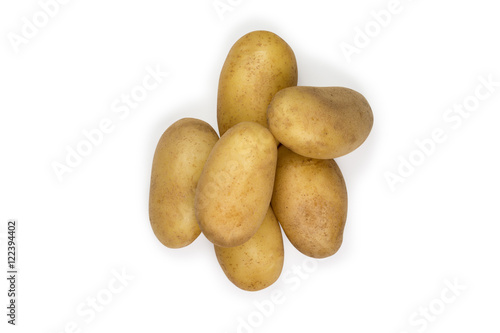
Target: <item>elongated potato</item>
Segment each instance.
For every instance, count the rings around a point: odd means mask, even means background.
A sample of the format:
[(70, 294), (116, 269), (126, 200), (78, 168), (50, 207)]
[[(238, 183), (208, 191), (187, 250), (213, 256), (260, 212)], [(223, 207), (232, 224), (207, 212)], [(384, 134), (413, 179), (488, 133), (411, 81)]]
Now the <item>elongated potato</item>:
[(276, 92), (286, 87), (295, 86), (297, 82), (297, 65), (294, 53), (288, 44), (276, 34), (266, 31), (254, 31), (243, 36), (232, 47), (226, 59), (221, 72), (219, 81), (217, 105), (217, 116), (219, 131), (221, 136), (230, 128), (239, 122), (248, 121), (255, 121), (263, 126), (267, 127), (266, 111), (269, 103)]
[(277, 158), (277, 150), (274, 138), (266, 128), (254, 122), (243, 122), (236, 125), (226, 132), (216, 144), (210, 154), (200, 177), (196, 191), (195, 204), (195, 212), (202, 231), (211, 242), (221, 247), (231, 247), (241, 245), (252, 237), (257, 231), (265, 216), (271, 199)]
[(289, 240), (299, 251), (308, 256), (316, 258), (322, 258), (330, 256), (337, 252), (342, 243), (343, 233), (347, 215), (347, 192), (344, 180), (340, 170), (334, 160), (314, 159), (301, 156), (288, 149), (284, 146), (280, 146), (278, 152), (278, 159), (276, 176), (272, 202), (272, 206), (277, 218)]
[(255, 291), (263, 289), (274, 283), (280, 275), (283, 267), (284, 257), (284, 252), (283, 241), (280, 226), (270, 206), (263, 221), (257, 232), (245, 243), (237, 247), (225, 248), (214, 245), (215, 251), (219, 264), (230, 281), (243, 290), (251, 291)]
[(373, 113), (366, 99), (356, 91), (341, 87), (305, 87), (301, 86), (283, 89), (277, 93), (270, 104), (267, 112), (268, 116), (269, 128), (277, 140), (296, 153), (303, 156), (320, 159), (330, 159), (345, 155), (359, 147), (365, 140), (371, 131), (373, 124)]
[(164, 133), (159, 141), (154, 155), (150, 187), (149, 214), (152, 228), (157, 238), (166, 246), (170, 248), (178, 248), (186, 246), (194, 241), (201, 232), (196, 219), (194, 209), (194, 199), (196, 186), (206, 160), (212, 148), (218, 140), (218, 136), (214, 129), (207, 123), (198, 119), (184, 118), (171, 125)]

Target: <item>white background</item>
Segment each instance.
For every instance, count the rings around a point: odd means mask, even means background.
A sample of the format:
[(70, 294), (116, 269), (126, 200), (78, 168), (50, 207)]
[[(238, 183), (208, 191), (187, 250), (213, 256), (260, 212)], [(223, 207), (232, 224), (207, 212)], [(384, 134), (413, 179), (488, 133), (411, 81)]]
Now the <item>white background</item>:
[[(7, 286), (5, 277), (0, 284), (1, 331), (54, 333), (69, 332), (238, 332), (387, 332), (500, 332), (500, 308), (499, 175), (500, 86), (455, 128), (443, 118), (448, 109), (474, 95), (480, 76), (500, 81), (499, 13), (492, 0), (460, 1), (401, 0), (399, 12), (349, 62), (340, 49), (343, 42), (353, 44), (357, 32), (375, 19), (369, 13), (387, 8), (390, 1), (231, 1), (233, 7), (220, 18), (211, 1), (110, 0), (76, 0), (65, 3), (40, 31), (16, 51), (8, 37), (22, 32), (24, 16), (30, 20), (41, 8), (36, 0), (4, 1), (0, 4), (0, 159), (1, 271), (6, 263), (5, 229), (8, 218), (18, 219), (19, 282), (18, 287), (18, 326), (6, 325)], [(149, 176), (155, 145), (165, 129), (181, 117), (198, 117), (216, 127), (216, 97), (219, 71), (232, 44), (245, 33), (260, 29), (274, 31), (289, 43), (298, 58), (299, 85), (346, 86), (363, 93), (372, 106), (376, 122), (370, 136), (361, 148), (338, 160), (348, 186), (349, 212), (343, 247), (337, 254), (312, 266), (285, 238), (285, 263), (282, 276), (274, 285), (260, 292), (244, 292), (231, 284), (220, 269), (210, 244), (202, 235), (188, 248), (173, 251), (159, 244), (151, 230), (148, 217)], [(68, 146), (74, 148), (85, 138), (81, 131), (95, 129), (104, 118), (112, 119), (115, 128), (60, 182), (51, 164), (65, 161)], [(163, 83), (123, 119), (111, 110), (113, 102), (141, 83), (149, 65), (170, 73)], [(418, 149), (415, 140), (426, 140), (440, 127), (447, 137), (392, 191), (384, 175), (397, 172), (401, 157), (406, 159)], [(108, 285), (115, 283), (113, 272), (123, 272), (133, 278), (109, 299)], [(107, 302), (94, 316), (78, 313), (96, 295)], [(451, 282), (467, 287), (454, 295), (446, 286)], [(272, 293), (282, 293), (281, 303), (269, 306)], [(432, 320), (419, 316), (417, 311), (431, 307)], [(266, 306), (260, 311), (255, 302)], [(441, 302), (443, 292), (448, 303)]]

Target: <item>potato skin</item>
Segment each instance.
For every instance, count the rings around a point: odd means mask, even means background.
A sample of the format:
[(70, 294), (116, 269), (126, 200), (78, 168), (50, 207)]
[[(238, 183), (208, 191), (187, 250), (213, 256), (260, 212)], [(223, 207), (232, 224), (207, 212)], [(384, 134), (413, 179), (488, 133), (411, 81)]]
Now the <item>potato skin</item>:
[(366, 99), (356, 91), (341, 87), (307, 87), (300, 86), (283, 89), (277, 93), (270, 104), (267, 113), (270, 130), (278, 141), (296, 153), (308, 157), (319, 159), (329, 159), (339, 157), (349, 153), (356, 149), (366, 140), (373, 126), (373, 113)]
[(268, 31), (254, 31), (243, 36), (234, 44), (229, 53), (222, 68), (219, 81), (217, 105), (217, 116), (219, 132), (221, 136), (230, 128), (239, 122), (248, 121), (255, 121), (267, 128), (266, 110), (275, 93), (284, 88), (296, 85), (298, 79), (296, 58), (290, 46), (276, 34)]
[(284, 259), (284, 250), (281, 229), (277, 220), (270, 206), (263, 221), (257, 232), (245, 243), (237, 247), (225, 248), (214, 245), (215, 251), (219, 264), (230, 281), (238, 287), (247, 291), (255, 291), (263, 289), (273, 284), (279, 277), (282, 271)]
[(234, 126), (224, 134), (216, 144), (210, 154), (200, 177), (196, 191), (195, 204), (196, 216), (202, 231), (211, 242), (222, 247), (231, 247), (241, 245), (252, 237), (257, 231), (265, 216), (270, 203), (274, 181), (277, 158), (277, 149), (274, 138), (266, 128), (254, 122), (243, 122)]
[(151, 177), (149, 204), (149, 215), (152, 228), (159, 241), (169, 248), (180, 248), (188, 245), (194, 241), (201, 232), (196, 219), (194, 209), (194, 200), (196, 186), (206, 160), (212, 148), (218, 140), (218, 136), (214, 129), (207, 123), (201, 120), (190, 118), (184, 118), (174, 123), (164, 132), (159, 141), (154, 156)]
[(341, 247), (347, 214), (347, 192), (344, 180), (340, 170), (334, 160), (318, 159), (313, 159), (301, 156), (293, 152), (284, 146), (280, 146), (278, 152), (278, 160), (275, 184), (272, 200), (272, 206), (277, 218), (289, 240), (299, 251), (308, 256), (316, 258), (323, 258), (333, 255)]

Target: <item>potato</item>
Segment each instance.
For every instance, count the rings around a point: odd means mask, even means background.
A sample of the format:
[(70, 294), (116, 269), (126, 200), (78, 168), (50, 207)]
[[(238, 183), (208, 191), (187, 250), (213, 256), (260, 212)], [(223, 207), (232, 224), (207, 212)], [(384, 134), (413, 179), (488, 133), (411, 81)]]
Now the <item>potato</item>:
[(214, 245), (216, 255), (219, 263), (222, 269), (230, 281), (243, 290), (251, 291), (255, 291), (263, 289), (274, 283), (280, 275), (283, 267), (284, 257), (284, 252), (283, 241), (280, 227), (270, 206), (263, 221), (257, 232), (245, 243), (237, 247), (225, 248)]
[(270, 130), (278, 141), (296, 153), (308, 157), (319, 159), (330, 159), (345, 155), (359, 147), (365, 140), (369, 134), (373, 125), (373, 116), (372, 111), (367, 101), (362, 95), (351, 89), (340, 87), (305, 87), (301, 86), (283, 89), (276, 94), (269, 106), (267, 113)]
[(217, 104), (217, 116), (219, 132), (221, 136), (230, 128), (239, 122), (248, 121), (255, 121), (267, 128), (266, 110), (274, 94), (281, 89), (296, 85), (298, 76), (295, 56), (289, 45), (282, 39), (274, 33), (266, 31), (254, 31), (243, 36), (232, 47), (226, 59), (221, 72), (219, 82)]
[(278, 159), (274, 190), (272, 200), (272, 206), (277, 218), (290, 242), (301, 252), (308, 256), (316, 258), (323, 258), (333, 255), (341, 247), (347, 214), (347, 192), (344, 180), (340, 170), (334, 160), (314, 159), (301, 156), (293, 152), (284, 146), (280, 146), (278, 152)]
[(170, 248), (178, 248), (186, 246), (193, 242), (201, 232), (196, 219), (194, 209), (194, 199), (196, 186), (206, 160), (212, 148), (218, 140), (218, 136), (214, 129), (207, 123), (198, 119), (184, 118), (171, 125), (160, 138), (154, 155), (151, 178), (149, 205), (149, 215), (152, 228), (157, 238), (166, 246)]
[(270, 203), (274, 181), (277, 158), (277, 149), (274, 138), (266, 128), (254, 122), (243, 122), (236, 125), (226, 132), (215, 145), (204, 167), (197, 186), (195, 200), (195, 213), (203, 233), (211, 242), (219, 246), (228, 247), (239, 246), (251, 238), (257, 231), (265, 216)]

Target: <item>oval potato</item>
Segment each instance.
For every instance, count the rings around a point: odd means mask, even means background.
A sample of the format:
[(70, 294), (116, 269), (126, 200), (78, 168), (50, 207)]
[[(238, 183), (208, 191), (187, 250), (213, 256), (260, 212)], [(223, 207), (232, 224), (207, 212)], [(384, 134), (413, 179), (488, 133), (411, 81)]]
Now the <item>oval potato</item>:
[(206, 160), (212, 148), (218, 140), (218, 136), (214, 129), (207, 123), (198, 119), (184, 118), (174, 123), (164, 132), (159, 141), (154, 154), (151, 178), (149, 205), (149, 215), (152, 228), (159, 241), (169, 248), (178, 248), (186, 246), (193, 242), (201, 232), (196, 219), (194, 209), (194, 199), (196, 186)]
[(268, 116), (269, 128), (277, 140), (296, 153), (304, 156), (319, 159), (329, 159), (339, 157), (349, 153), (356, 149), (366, 140), (373, 126), (373, 113), (366, 99), (356, 91), (341, 87), (305, 87), (301, 86), (283, 89), (277, 93), (270, 104), (267, 112)]
[(268, 31), (254, 31), (243, 36), (232, 47), (226, 59), (220, 74), (217, 103), (217, 116), (219, 132), (221, 136), (230, 128), (239, 122), (248, 121), (255, 121), (267, 128), (266, 110), (272, 98), (276, 92), (283, 88), (296, 85), (298, 76), (295, 56), (289, 45), (277, 35)]
[(225, 248), (214, 245), (216, 255), (219, 263), (225, 274), (231, 282), (241, 289), (249, 291), (255, 291), (263, 289), (273, 284), (279, 277), (282, 271), (284, 259), (284, 252), (283, 241), (280, 226), (270, 206), (263, 221), (257, 232), (245, 243), (237, 247)]
[(278, 152), (278, 159), (276, 176), (272, 202), (272, 206), (277, 218), (290, 242), (301, 252), (309, 257), (322, 258), (330, 256), (337, 252), (342, 243), (343, 233), (347, 215), (347, 192), (345, 183), (340, 170), (334, 160), (314, 159), (301, 156), (288, 149), (284, 146), (280, 146)]
[(200, 177), (196, 191), (195, 204), (195, 212), (202, 231), (211, 242), (221, 247), (231, 247), (241, 245), (252, 237), (258, 229), (266, 214), (271, 198), (274, 181), (277, 156), (277, 148), (274, 138), (268, 129), (254, 122), (243, 122), (236, 125), (226, 132), (215, 145), (210, 154)]

